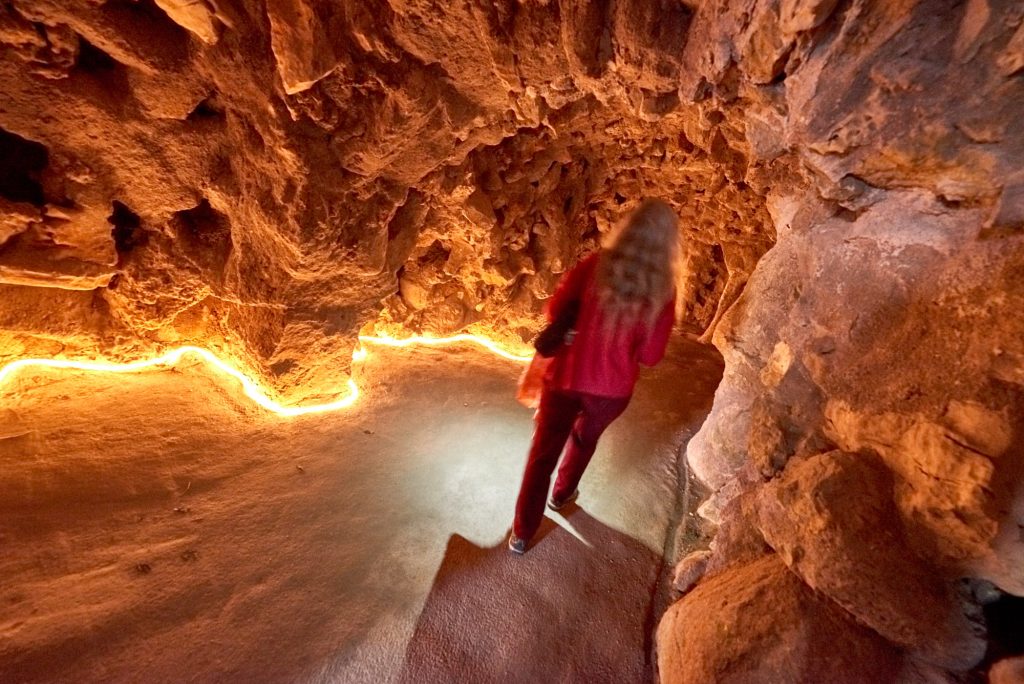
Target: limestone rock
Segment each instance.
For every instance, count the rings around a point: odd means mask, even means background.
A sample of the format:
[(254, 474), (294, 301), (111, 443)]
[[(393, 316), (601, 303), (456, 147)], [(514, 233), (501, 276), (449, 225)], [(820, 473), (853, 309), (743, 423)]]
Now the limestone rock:
[[(0, 364), (25, 355), (133, 359), (179, 344), (204, 344), (245, 368), (287, 403), (335, 398), (343, 384), (358, 331), (369, 324), (392, 332), (473, 330), (521, 343), (539, 327), (541, 307), (563, 273), (598, 245), (644, 194), (662, 197), (680, 213), (685, 260), (678, 286), (681, 324), (719, 347), (727, 365), (710, 417), (686, 449), (690, 465), (715, 494), (702, 509), (722, 527), (698, 593), (739, 559), (755, 564), (766, 551), (750, 508), (766, 482), (785, 477), (791, 463), (835, 449), (876, 455), (892, 485), (892, 510), (873, 506), (864, 515), (894, 514), (912, 552), (937, 576), (985, 579), (1006, 592), (1024, 593), (1024, 468), (1019, 436), (1024, 433), (1024, 239), (1022, 209), (1024, 14), (1019, 3), (792, 0), (765, 2), (442, 2), (438, 0), (106, 1), (11, 0), (0, 7), (0, 165)], [(843, 593), (843, 608), (856, 615), (878, 612)], [(837, 512), (794, 507), (815, 519), (841, 520)]]
[(723, 571), (734, 565), (750, 563), (772, 552), (757, 524), (756, 498), (758, 491), (754, 488), (749, 488), (743, 493), (729, 499), (722, 510), (718, 513), (719, 526), (710, 544), (711, 555), (705, 570), (705, 576), (711, 576)]
[(861, 622), (924, 661), (955, 670), (966, 670), (980, 661), (986, 651), (982, 628), (969, 620), (949, 578), (939, 575), (912, 551), (892, 497), (892, 475), (875, 456), (835, 451), (791, 461), (781, 476), (760, 490), (756, 503), (760, 530), (788, 567), (816, 591), (836, 602)]
[(218, 41), (218, 22), (214, 10), (207, 4), (207, 0), (155, 0), (156, 4), (162, 9), (176, 22), (193, 33), (203, 42), (212, 45)]
[[(659, 195), (678, 207), (693, 255), (681, 284), (685, 322), (702, 332), (713, 328), (775, 236), (762, 188), (745, 182), (750, 155), (741, 127), (717, 112), (685, 108), (677, 93), (693, 11), (676, 2), (628, 2), (606, 8), (565, 3), (440, 3), (435, 0), (343, 4), (310, 0), (287, 0), (238, 6), (213, 0), (72, 3), (13, 1), (0, 10), (1, 136), (31, 150), (0, 164), (0, 199), (21, 207), (4, 213), (0, 235), (26, 234), (0, 258), (9, 287), (80, 288), (93, 292), (106, 323), (94, 336), (86, 319), (64, 347), (64, 355), (126, 359), (184, 342), (210, 346), (245, 365), (286, 402), (333, 396), (343, 381), (356, 329), (370, 322), (390, 329), (439, 332), (470, 328), (522, 343), (540, 324), (539, 310), (561, 274), (600, 241), (642, 195)], [(0, 360), (50, 339), (45, 311), (19, 310), (19, 325), (0, 331)]]
[(707, 550), (703, 550), (690, 553), (678, 562), (674, 571), (672, 584), (675, 590), (684, 594), (697, 584), (706, 571), (711, 552)]
[(669, 684), (702, 684), (708, 682), (866, 682), (897, 681), (903, 666), (899, 651), (872, 631), (861, 626), (840, 609), (805, 586), (777, 556), (771, 555), (744, 565), (739, 565), (703, 582), (669, 609), (658, 627), (657, 646), (660, 681)]
[[(951, 401), (937, 420), (931, 421), (922, 417), (870, 413), (860, 414), (839, 403), (827, 408), (829, 431), (837, 443), (848, 449), (873, 448), (895, 474), (895, 499), (910, 531), (910, 539), (920, 552), (954, 566), (963, 559), (987, 557), (1002, 517), (990, 515), (994, 505), (1001, 506), (1011, 492), (1005, 490), (995, 464), (1012, 461), (1012, 426), (1005, 417), (979, 403)], [(998, 584), (1013, 587), (1023, 586), (1024, 578), (1018, 573), (989, 577)]]
[(992, 665), (988, 674), (988, 684), (1021, 684), (1024, 680), (1024, 657), (1007, 658), (999, 661)]
[[(975, 241), (985, 212), (967, 209), (947, 212), (941, 203), (919, 195), (890, 193), (850, 221), (837, 217), (783, 236), (756, 270), (738, 303), (727, 313), (715, 336), (728, 363), (711, 417), (689, 445), (688, 456), (698, 475), (717, 488), (739, 474), (750, 453), (760, 454), (762, 471), (769, 475), (791, 457), (835, 444), (848, 451), (875, 450), (893, 473), (897, 507), (915, 551), (948, 569), (973, 566), (1003, 589), (1020, 587), (1020, 544), (1012, 539), (1019, 517), (1019, 447), (1013, 439), (1021, 407), (1013, 394), (992, 394), (990, 378), (1014, 376), (1009, 359), (1018, 358), (1022, 329), (1015, 311), (1024, 295), (1011, 276), (1024, 253), (989, 241)], [(958, 358), (956, 377), (934, 369), (935, 358)], [(893, 256), (899, 254), (899, 269), (881, 266)], [(994, 299), (985, 294), (994, 288), (1004, 294)]]

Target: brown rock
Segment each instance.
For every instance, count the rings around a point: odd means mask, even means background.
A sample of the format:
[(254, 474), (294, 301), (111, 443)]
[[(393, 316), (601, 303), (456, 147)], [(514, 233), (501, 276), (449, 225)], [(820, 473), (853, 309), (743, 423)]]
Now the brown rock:
[[(177, 343), (217, 344), (289, 401), (330, 395), (338, 388), (357, 328), (370, 321), (411, 330), (451, 330), (470, 325), (493, 336), (537, 329), (539, 308), (562, 272), (591, 250), (641, 195), (663, 195), (679, 209), (688, 236), (705, 247), (694, 252), (684, 311), (687, 321), (704, 332), (713, 328), (775, 236), (759, 184), (745, 183), (751, 155), (741, 128), (722, 107), (683, 111), (677, 88), (693, 12), (677, 2), (628, 2), (605, 8), (530, 2), (513, 12), (484, 4), (448, 5), (431, 0), (347, 5), (308, 0), (237, 6), (200, 0), (150, 3), (13, 3), (0, 14), (0, 39), (7, 50), (1, 64), (0, 128), (41, 152), (2, 171), (0, 199), (32, 206), (5, 213), (0, 236), (25, 233), (45, 206), (45, 224), (15, 246), (7, 244), (0, 287), (83, 288), (93, 292), (105, 322), (95, 336), (91, 318), (80, 318), (76, 334), (62, 338), (66, 356), (137, 357)], [(53, 339), (45, 311), (18, 310), (18, 324), (0, 331), (0, 356)], [(395, 296), (401, 269), (408, 301)], [(17, 188), (29, 188), (31, 199), (16, 198)], [(776, 167), (794, 168), (777, 154)]]
[(705, 573), (711, 554), (710, 550), (700, 550), (688, 554), (677, 563), (674, 571), (672, 584), (675, 590), (684, 594), (699, 582)]
[(704, 575), (710, 576), (723, 571), (734, 565), (749, 563), (771, 553), (771, 548), (767, 544), (757, 525), (757, 514), (755, 508), (757, 493), (756, 489), (749, 488), (743, 493), (731, 498), (717, 515), (719, 526), (710, 544), (711, 553)]
[(1024, 683), (1024, 657), (1019, 656), (1012, 658), (1007, 658), (999, 661), (992, 665), (988, 673), (988, 684), (1020, 684)]
[(156, 4), (167, 13), (170, 18), (194, 34), (206, 44), (215, 44), (218, 39), (218, 27), (219, 23), (214, 12), (205, 0), (155, 0)]
[(728, 570), (699, 584), (695, 589), (668, 609), (657, 630), (659, 680), (667, 684), (703, 684), (709, 682), (870, 682), (895, 681), (902, 668), (900, 653), (875, 633), (857, 624), (841, 609), (807, 588), (774, 554)]
[(835, 601), (861, 622), (923, 660), (950, 669), (965, 671), (980, 661), (986, 650), (981, 628), (966, 617), (964, 607), (948, 580), (937, 574), (908, 546), (897, 509), (891, 498), (892, 476), (875, 456), (835, 451), (789, 462), (782, 476), (766, 485), (758, 494), (757, 509), (762, 533), (787, 566), (815, 590)]
[[(541, 306), (565, 270), (594, 250), (642, 195), (663, 196), (680, 214), (686, 262), (678, 286), (681, 323), (720, 348), (727, 364), (711, 415), (687, 448), (688, 462), (714, 493), (702, 510), (721, 523), (707, 576), (766, 553), (750, 502), (762, 498), (765, 529), (797, 571), (892, 638), (919, 649), (926, 612), (905, 613), (908, 596), (933, 596), (941, 609), (952, 599), (921, 577), (967, 574), (1024, 595), (1024, 469), (1019, 436), (1024, 433), (1024, 242), (1022, 205), (1024, 16), (1018, 3), (791, 0), (758, 3), (653, 1), (448, 3), (431, 0), (332, 2), (328, 0), (97, 2), (13, 0), (0, 7), (0, 144), (9, 153), (0, 160), (0, 363), (23, 356), (134, 358), (185, 343), (214, 346), (291, 402), (332, 398), (343, 380), (358, 329), (371, 322), (394, 332), (475, 330), (517, 341), (537, 330)], [(885, 468), (864, 475), (892, 487), (891, 501), (849, 480), (846, 498), (806, 489), (793, 459), (834, 449), (876, 455)], [(964, 665), (978, 645), (967, 639), (932, 661)], [(963, 628), (935, 619), (937, 646)], [(859, 534), (868, 535), (883, 562), (874, 570)], [(807, 476), (844, 480), (859, 464)], [(826, 522), (821, 538), (804, 544), (805, 527)], [(872, 576), (863, 604), (848, 589)], [(892, 578), (906, 579), (913, 591), (898, 597)], [(903, 568), (889, 545), (911, 550)], [(785, 511), (774, 506), (783, 495), (796, 497)]]

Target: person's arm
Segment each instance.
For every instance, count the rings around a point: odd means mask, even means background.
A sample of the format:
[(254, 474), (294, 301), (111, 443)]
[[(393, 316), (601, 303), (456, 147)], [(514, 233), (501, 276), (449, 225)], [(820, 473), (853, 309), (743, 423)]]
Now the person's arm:
[(674, 296), (666, 305), (656, 321), (654, 328), (638, 350), (637, 361), (641, 364), (648, 367), (654, 366), (663, 358), (674, 322), (675, 304)]
[(597, 255), (594, 254), (580, 262), (567, 274), (563, 278), (552, 297), (547, 301), (546, 310), (548, 320), (552, 322), (559, 318), (570, 304), (580, 300), (590, 272), (596, 263)]

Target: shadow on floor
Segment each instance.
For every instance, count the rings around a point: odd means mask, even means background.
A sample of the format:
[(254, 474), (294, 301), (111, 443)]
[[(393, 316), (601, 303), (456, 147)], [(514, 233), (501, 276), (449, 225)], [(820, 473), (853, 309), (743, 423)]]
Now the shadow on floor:
[(649, 680), (651, 675), (647, 644), (652, 596), (657, 580), (659, 557), (637, 541), (601, 523), (581, 509), (573, 507), (562, 521), (586, 542), (546, 518), (527, 555), (517, 556), (508, 551), (504, 539), (497, 547), (481, 548), (457, 534), (450, 537), (446, 552), (407, 649), (399, 682), (633, 682)]

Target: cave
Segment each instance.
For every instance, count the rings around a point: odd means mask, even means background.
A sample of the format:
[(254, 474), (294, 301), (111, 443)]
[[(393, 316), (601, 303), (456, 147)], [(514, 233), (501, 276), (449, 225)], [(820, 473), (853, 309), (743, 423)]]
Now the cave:
[[(1024, 4), (1010, 0), (469, 0), (148, 0), (10, 1), (0, 4), (0, 641), (0, 681), (535, 682), (1024, 682), (1024, 116)], [(672, 332), (664, 360), (642, 372), (630, 405), (602, 438), (573, 504), (548, 512), (527, 554), (514, 556), (505, 545), (535, 423), (515, 395), (551, 298), (568, 272), (604, 247), (645, 198), (663, 200), (678, 219), (680, 251)]]

